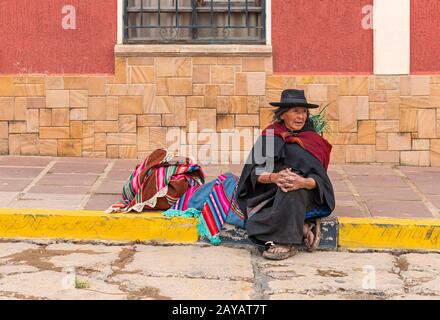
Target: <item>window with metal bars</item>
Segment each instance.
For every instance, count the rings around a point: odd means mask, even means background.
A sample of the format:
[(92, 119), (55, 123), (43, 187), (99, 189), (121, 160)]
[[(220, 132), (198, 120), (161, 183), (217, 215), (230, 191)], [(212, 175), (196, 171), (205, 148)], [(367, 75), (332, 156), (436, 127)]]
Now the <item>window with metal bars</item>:
[(165, 43), (208, 44), (254, 44), (265, 43), (266, 23), (265, 9), (266, 1), (262, 0), (124, 0), (124, 43)]

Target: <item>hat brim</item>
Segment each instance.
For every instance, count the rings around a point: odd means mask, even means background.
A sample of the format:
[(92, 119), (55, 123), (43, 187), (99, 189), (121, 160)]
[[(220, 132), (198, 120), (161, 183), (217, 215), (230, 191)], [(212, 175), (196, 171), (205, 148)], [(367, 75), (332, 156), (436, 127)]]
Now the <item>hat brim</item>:
[(277, 107), (295, 107), (299, 106), (308, 108), (312, 109), (317, 108), (319, 108), (319, 105), (315, 104), (304, 103), (298, 102), (300, 103), (291, 103), (275, 102), (271, 102), (270, 105)]

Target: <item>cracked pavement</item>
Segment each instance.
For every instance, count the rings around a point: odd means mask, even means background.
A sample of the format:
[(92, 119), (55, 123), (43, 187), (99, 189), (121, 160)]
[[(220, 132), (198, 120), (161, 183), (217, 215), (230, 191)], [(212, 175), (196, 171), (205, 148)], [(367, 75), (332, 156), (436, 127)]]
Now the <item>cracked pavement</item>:
[(224, 245), (216, 247), (204, 244), (190, 245), (144, 245), (140, 244), (120, 245), (100, 243), (90, 244), (47, 242), (0, 242), (0, 299), (202, 299), (360, 299), (440, 299), (440, 253), (344, 252), (319, 251), (314, 253), (300, 252), (297, 256), (281, 261), (264, 260), (256, 248), (245, 245)]

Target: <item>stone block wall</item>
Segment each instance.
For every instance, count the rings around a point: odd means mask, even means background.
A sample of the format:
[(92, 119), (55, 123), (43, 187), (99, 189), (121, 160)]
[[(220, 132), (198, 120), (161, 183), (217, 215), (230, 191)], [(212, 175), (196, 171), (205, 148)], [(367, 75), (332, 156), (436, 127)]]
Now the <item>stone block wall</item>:
[[(77, 76), (25, 75), (0, 75), (0, 153), (4, 155), (31, 155), (121, 158), (142, 158), (157, 147), (167, 147), (176, 141), (166, 141), (171, 131), (179, 132), (179, 143), (195, 152), (208, 145), (208, 139), (199, 132), (243, 132), (243, 137), (256, 139), (255, 129), (262, 128), (269, 123), (273, 113), (268, 101), (278, 101), (284, 88), (303, 88), (310, 102), (326, 105), (330, 131), (324, 135), (333, 145), (332, 163), (399, 163), (405, 165), (440, 166), (440, 76), (393, 76), (355, 75), (308, 76), (272, 75), (272, 57), (266, 54), (215, 56), (212, 52), (205, 56), (157, 55), (141, 56), (119, 56), (115, 58), (115, 75)], [(241, 142), (229, 148), (231, 154), (250, 149), (249, 143)], [(206, 155), (207, 159), (214, 156), (219, 158), (226, 147), (217, 145)]]

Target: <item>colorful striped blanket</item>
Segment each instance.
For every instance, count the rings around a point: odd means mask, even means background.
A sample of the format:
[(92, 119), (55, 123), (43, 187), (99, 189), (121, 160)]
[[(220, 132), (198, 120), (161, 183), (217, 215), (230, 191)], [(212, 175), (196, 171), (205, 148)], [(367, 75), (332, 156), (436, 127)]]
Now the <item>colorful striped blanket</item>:
[(219, 234), (224, 224), (227, 223), (243, 228), (245, 224), (245, 218), (243, 214), (240, 210), (236, 201), (235, 193), (238, 183), (239, 177), (231, 173), (226, 173), (219, 176), (214, 180), (202, 186), (196, 186), (191, 188), (176, 202), (172, 208), (164, 213), (165, 216), (182, 216), (199, 218), (199, 225), (198, 227), (199, 235), (205, 236), (214, 244), (220, 244)]
[(182, 164), (171, 154), (163, 149), (158, 149), (151, 153), (141, 164), (137, 165), (135, 170), (130, 176), (122, 189), (122, 200), (114, 204), (106, 210), (106, 213), (119, 212), (129, 212), (133, 210), (137, 212), (141, 212), (145, 209), (168, 209), (175, 204), (188, 189), (198, 187), (204, 183), (204, 175), (200, 166), (191, 162), (190, 158), (183, 158)]

